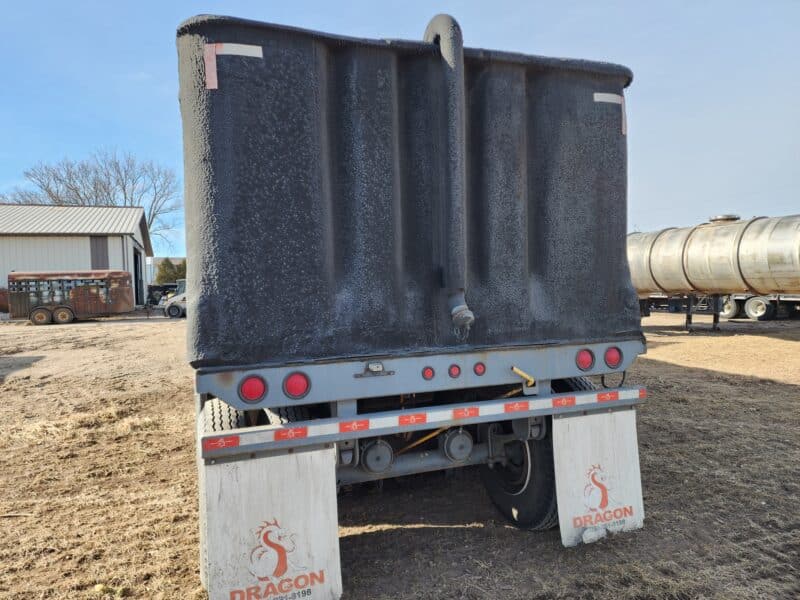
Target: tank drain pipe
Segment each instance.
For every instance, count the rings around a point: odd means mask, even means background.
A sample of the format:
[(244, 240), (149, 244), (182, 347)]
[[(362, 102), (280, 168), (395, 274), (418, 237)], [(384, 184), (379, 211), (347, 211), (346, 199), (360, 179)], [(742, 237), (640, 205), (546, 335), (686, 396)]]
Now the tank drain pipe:
[(444, 282), (451, 319), (456, 329), (466, 333), (476, 318), (466, 302), (466, 214), (465, 199), (466, 182), (465, 159), (465, 103), (463, 49), (463, 40), (460, 27), (452, 16), (440, 13), (429, 22), (424, 35), (424, 41), (438, 45), (441, 54), (446, 94), (446, 120), (447, 124), (446, 189), (442, 226), (443, 232), (442, 254)]

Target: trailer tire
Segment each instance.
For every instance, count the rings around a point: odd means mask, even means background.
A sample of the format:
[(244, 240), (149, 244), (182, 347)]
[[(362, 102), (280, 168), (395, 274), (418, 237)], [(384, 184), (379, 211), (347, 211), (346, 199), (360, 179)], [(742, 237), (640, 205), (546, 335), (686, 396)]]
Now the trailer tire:
[(747, 315), (750, 319), (761, 321), (765, 321), (773, 319), (775, 315), (775, 306), (769, 299), (759, 296), (755, 296), (748, 299), (745, 303), (744, 308)]
[(37, 308), (30, 312), (29, 318), (30, 322), (34, 325), (44, 325), (52, 323), (52, 313), (48, 309), (44, 308)]
[(237, 410), (219, 399), (215, 398), (206, 402), (204, 406), (204, 424), (206, 432), (220, 432), (247, 427), (246, 411)]
[(269, 424), (275, 425), (301, 421), (305, 421), (310, 419), (310, 414), (307, 406), (284, 406), (265, 410)]
[(729, 296), (726, 296), (721, 299), (720, 317), (727, 319), (735, 319), (741, 314), (742, 308), (741, 302)]
[(57, 307), (52, 313), (52, 319), (55, 324), (68, 324), (75, 320), (74, 314), (72, 310), (66, 307)]
[[(519, 528), (539, 531), (553, 528), (558, 525), (558, 510), (556, 496), (552, 438), (552, 418), (546, 418), (546, 434), (543, 439), (519, 442), (527, 460), (528, 468), (524, 478), (512, 476), (509, 482), (507, 467), (490, 469), (487, 465), (481, 468), (482, 480), (493, 503), (510, 522)], [(553, 391), (557, 393), (572, 391), (587, 391), (596, 389), (589, 379), (581, 377), (552, 381)], [(514, 489), (514, 483), (520, 482), (518, 489)]]

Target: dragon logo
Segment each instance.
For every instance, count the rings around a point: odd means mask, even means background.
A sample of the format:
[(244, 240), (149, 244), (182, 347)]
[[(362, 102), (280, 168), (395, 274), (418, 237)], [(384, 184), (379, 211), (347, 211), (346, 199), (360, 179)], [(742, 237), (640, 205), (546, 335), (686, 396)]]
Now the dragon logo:
[(250, 572), (260, 581), (267, 581), (278, 580), (286, 574), (290, 567), (297, 568), (291, 561), (290, 554), (296, 549), (295, 534), (280, 526), (276, 518), (271, 521), (266, 521), (256, 530), (257, 544), (250, 552)]
[(601, 466), (599, 464), (591, 466), (587, 473), (587, 478), (589, 482), (584, 489), (584, 501), (587, 508), (591, 511), (601, 511), (607, 509), (609, 502), (609, 496), (607, 484), (607, 478), (605, 473)]

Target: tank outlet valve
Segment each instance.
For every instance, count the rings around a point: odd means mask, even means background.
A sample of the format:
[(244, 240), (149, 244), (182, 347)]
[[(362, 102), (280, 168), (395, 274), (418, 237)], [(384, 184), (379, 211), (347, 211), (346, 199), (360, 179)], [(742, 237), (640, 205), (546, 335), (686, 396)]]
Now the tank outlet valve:
[(364, 469), (369, 472), (375, 474), (379, 474), (387, 472), (392, 466), (394, 459), (394, 450), (388, 442), (379, 439), (373, 440), (367, 443), (362, 450), (361, 455), (361, 463)]
[(449, 430), (441, 436), (441, 443), (442, 451), (448, 459), (454, 462), (460, 462), (468, 459), (472, 451), (474, 445), (472, 435), (462, 428)]

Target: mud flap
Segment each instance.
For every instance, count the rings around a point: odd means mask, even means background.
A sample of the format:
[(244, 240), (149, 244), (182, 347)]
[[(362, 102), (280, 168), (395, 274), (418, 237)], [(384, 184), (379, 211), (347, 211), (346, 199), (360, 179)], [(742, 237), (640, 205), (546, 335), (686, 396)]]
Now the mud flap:
[(593, 542), (615, 532), (634, 530), (642, 527), (644, 515), (641, 485), (635, 410), (631, 408), (612, 412), (572, 416), (561, 416), (553, 419), (553, 444), (558, 511), (562, 543), (567, 546)]
[(335, 465), (335, 449), (327, 448), (258, 458), (240, 458), (223, 461), (200, 461), (201, 576), (210, 600), (273, 600), (281, 597), (316, 600), (339, 599), (342, 592), (339, 552)]

